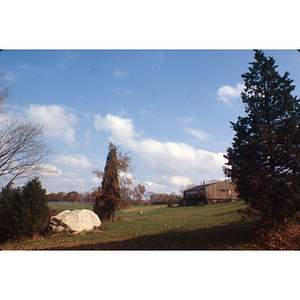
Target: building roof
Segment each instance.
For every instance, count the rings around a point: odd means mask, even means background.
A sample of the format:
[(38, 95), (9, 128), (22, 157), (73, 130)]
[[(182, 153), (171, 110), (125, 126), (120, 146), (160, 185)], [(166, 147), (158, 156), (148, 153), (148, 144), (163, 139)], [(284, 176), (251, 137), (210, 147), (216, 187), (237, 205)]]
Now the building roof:
[(184, 193), (186, 191), (190, 191), (195, 190), (202, 189), (215, 184), (220, 182), (215, 182), (213, 183), (206, 184), (204, 185), (200, 185), (189, 188), (185, 190), (184, 189)]
[(217, 184), (221, 182), (225, 182), (228, 184), (229, 184), (233, 186), (233, 184), (231, 183), (226, 182), (227, 181), (218, 181), (220, 182), (216, 182), (202, 185), (198, 185), (187, 189), (183, 191), (183, 192), (196, 190), (205, 188), (209, 186)]

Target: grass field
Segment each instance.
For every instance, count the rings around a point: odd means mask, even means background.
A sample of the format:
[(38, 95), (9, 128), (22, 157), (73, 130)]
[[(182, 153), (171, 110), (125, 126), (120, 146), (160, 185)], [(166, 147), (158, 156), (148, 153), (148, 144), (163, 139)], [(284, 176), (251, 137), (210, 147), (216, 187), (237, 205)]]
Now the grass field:
[[(138, 206), (133, 206), (117, 213), (115, 222), (109, 222), (101, 225), (100, 231), (89, 232), (81, 235), (75, 235), (64, 233), (48, 236), (44, 238), (38, 237), (28, 240), (6, 243), (0, 247), (4, 250), (39, 249), (56, 250), (159, 250), (165, 249), (168, 250), (205, 250), (214, 249), (218, 250), (247, 249), (251, 238), (251, 228), (252, 220), (248, 219), (243, 219), (238, 210), (245, 207), (242, 201), (237, 202), (203, 206), (177, 207), (168, 208), (166, 205)], [(84, 205), (60, 204), (48, 205), (58, 211), (88, 208), (92, 210), (92, 206)]]
[(65, 210), (77, 210), (88, 209), (93, 210), (93, 206), (92, 205), (74, 204), (50, 204), (49, 207), (56, 210), (56, 211), (61, 212)]

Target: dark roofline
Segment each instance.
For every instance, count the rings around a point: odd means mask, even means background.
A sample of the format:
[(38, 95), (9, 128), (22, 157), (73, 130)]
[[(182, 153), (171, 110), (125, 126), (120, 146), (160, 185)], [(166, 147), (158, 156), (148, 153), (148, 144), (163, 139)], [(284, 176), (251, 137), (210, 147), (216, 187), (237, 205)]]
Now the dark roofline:
[(214, 183), (210, 183), (208, 184), (195, 186), (187, 189), (182, 192), (188, 191), (195, 190), (196, 190), (208, 187), (209, 186), (213, 185), (217, 183), (218, 183), (220, 182), (216, 182)]
[(220, 181), (216, 182), (203, 185), (198, 185), (187, 189), (183, 191), (183, 192), (195, 190), (202, 189), (207, 187), (221, 182), (225, 182), (231, 185), (233, 184), (227, 182), (224, 180), (222, 181)]

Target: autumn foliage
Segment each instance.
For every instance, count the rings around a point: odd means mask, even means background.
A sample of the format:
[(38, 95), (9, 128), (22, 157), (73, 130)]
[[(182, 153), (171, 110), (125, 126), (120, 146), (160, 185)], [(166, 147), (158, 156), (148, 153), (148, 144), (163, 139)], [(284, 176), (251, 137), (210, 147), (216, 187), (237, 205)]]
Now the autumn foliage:
[(128, 187), (132, 182), (131, 176), (127, 176), (127, 172), (132, 169), (131, 164), (131, 157), (128, 155), (123, 155), (113, 143), (110, 143), (105, 167), (104, 172), (95, 169), (94, 173), (100, 178), (102, 178), (102, 182), (101, 186), (94, 190), (93, 195), (95, 202), (94, 207), (94, 211), (99, 217), (101, 221), (114, 221), (115, 212), (119, 210), (128, 206), (130, 202), (126, 200), (128, 195), (130, 198), (130, 191)]

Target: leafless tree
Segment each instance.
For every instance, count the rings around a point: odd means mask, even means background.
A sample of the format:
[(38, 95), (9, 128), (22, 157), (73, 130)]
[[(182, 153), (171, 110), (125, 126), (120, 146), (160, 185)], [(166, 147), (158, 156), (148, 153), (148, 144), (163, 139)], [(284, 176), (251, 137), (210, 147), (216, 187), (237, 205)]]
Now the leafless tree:
[(37, 174), (43, 172), (54, 172), (46, 166), (47, 159), (54, 151), (49, 147), (45, 138), (44, 137), (44, 128), (41, 124), (37, 123), (22, 121), (5, 117), (6, 108), (10, 85), (4, 85), (3, 81), (4, 77), (4, 73), (0, 71), (0, 153), (0, 179), (4, 179), (10, 182), (18, 178)]
[(142, 198), (146, 191), (146, 189), (144, 185), (138, 184), (135, 188), (134, 186), (133, 193), (133, 197), (135, 202), (140, 205), (141, 203), (142, 205)]
[(4, 82), (5, 74), (0, 68), (0, 114), (2, 114), (6, 112), (7, 106), (7, 101), (9, 93), (9, 90), (11, 86), (11, 84), (9, 84), (5, 85)]

